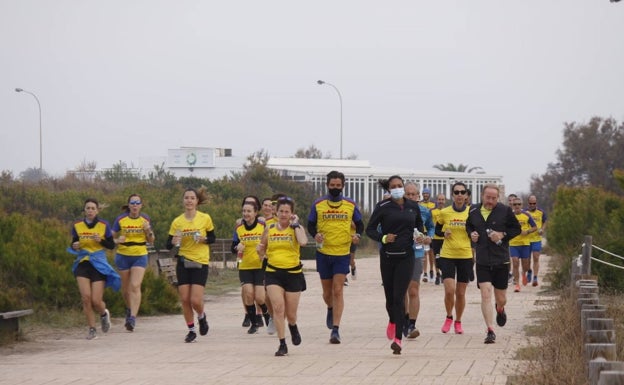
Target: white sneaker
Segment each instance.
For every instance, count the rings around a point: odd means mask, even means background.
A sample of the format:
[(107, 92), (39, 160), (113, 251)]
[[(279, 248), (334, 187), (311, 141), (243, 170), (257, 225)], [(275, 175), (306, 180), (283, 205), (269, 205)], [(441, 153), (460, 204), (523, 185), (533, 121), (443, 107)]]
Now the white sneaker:
[(269, 320), (267, 327), (267, 332), (270, 336), (271, 335), (275, 334), (276, 330), (273, 320), (272, 316)]
[(105, 309), (105, 314), (101, 316), (101, 328), (103, 333), (107, 333), (109, 330), (111, 325), (110, 318), (110, 314), (108, 309)]
[(89, 340), (97, 339), (97, 333), (95, 328), (89, 328), (89, 331), (87, 336), (86, 339)]

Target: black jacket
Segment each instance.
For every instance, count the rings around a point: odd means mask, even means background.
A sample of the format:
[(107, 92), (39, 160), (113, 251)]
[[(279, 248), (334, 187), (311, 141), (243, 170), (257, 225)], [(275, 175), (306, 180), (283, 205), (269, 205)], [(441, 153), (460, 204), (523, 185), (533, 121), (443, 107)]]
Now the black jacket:
[[(497, 203), (486, 220), (482, 217), (481, 210), (482, 204), (471, 205), (466, 225), (466, 230), (469, 236), (474, 231), (479, 232), (479, 238), (476, 244), (476, 263), (480, 265), (492, 266), (509, 263), (509, 240), (515, 237), (521, 233), (521, 227), (516, 217), (511, 208), (501, 203)], [(506, 233), (500, 246), (489, 239), (487, 233), (487, 229)]]
[[(366, 232), (367, 236), (376, 241), (381, 243), (383, 235), (390, 233), (398, 235), (393, 243), (382, 244), (382, 250), (388, 252), (398, 252), (405, 251), (406, 255), (413, 256), (413, 240), (414, 228), (418, 228), (420, 232), (424, 232), (424, 228), (419, 203), (405, 199), (402, 206), (391, 199), (387, 199), (377, 203), (366, 228)], [(383, 233), (377, 232), (380, 224)]]

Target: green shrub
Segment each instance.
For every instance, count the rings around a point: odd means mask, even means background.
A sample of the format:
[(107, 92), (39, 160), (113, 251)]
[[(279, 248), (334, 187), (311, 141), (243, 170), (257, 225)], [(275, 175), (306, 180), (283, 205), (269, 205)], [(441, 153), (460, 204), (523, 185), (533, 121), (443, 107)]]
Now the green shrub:
[[(620, 239), (624, 229), (624, 198), (597, 188), (590, 187), (582, 188), (570, 188), (562, 187), (557, 190), (554, 208), (548, 220), (547, 234), (548, 246), (558, 255), (562, 256), (561, 262), (555, 274), (555, 282), (564, 285), (569, 283), (571, 265), (582, 250), (582, 245), (585, 235), (591, 235), (593, 244), (618, 255), (624, 255), (624, 242)], [(603, 265), (594, 261), (592, 265), (592, 274), (597, 275), (601, 285), (616, 291), (624, 291), (624, 276), (619, 268)], [(611, 257), (606, 254), (593, 249), (592, 253), (594, 257), (600, 256), (602, 260), (618, 265), (623, 265), (621, 260)]]

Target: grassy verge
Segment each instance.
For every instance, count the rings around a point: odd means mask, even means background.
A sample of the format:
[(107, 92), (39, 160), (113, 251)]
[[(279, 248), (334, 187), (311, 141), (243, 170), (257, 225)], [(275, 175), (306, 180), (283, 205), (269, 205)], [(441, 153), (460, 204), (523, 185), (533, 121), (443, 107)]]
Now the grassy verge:
[[(537, 384), (570, 385), (583, 385), (587, 383), (588, 376), (584, 354), (584, 342), (580, 322), (580, 313), (577, 307), (576, 299), (570, 295), (570, 290), (566, 289), (557, 293), (559, 300), (555, 301), (546, 309), (535, 314), (539, 321), (532, 325), (527, 326), (525, 330), (528, 337), (538, 337), (540, 343), (532, 344), (517, 351), (516, 359), (525, 361), (518, 374), (508, 379), (508, 385), (533, 385)], [(624, 332), (624, 302), (620, 295), (609, 295), (601, 294), (600, 301), (607, 306), (608, 317), (616, 320), (616, 345), (618, 349), (617, 355), (619, 360), (623, 356)]]
[(238, 270), (231, 268), (219, 268), (221, 269), (211, 268), (208, 280), (205, 289), (205, 295), (221, 295), (234, 290), (238, 290), (240, 288), (240, 284)]

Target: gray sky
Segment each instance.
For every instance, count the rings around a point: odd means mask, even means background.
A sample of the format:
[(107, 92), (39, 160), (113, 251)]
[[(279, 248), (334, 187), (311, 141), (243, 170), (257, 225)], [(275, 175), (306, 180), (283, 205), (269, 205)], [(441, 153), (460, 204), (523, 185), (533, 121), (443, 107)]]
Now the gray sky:
[(318, 0), (314, 1), (86, 0), (0, 0), (0, 169), (18, 172), (39, 165), (38, 109), (33, 97), (13, 91), (18, 86), (38, 95), (43, 111), (43, 169), (58, 176), (84, 161), (96, 161), (98, 167), (109, 167), (121, 160), (137, 166), (139, 157), (166, 155), (167, 149), (185, 146), (226, 147), (242, 157), (264, 148), (273, 156), (291, 156), (299, 149), (314, 145), (324, 152), (339, 157), (340, 119), (338, 94), (330, 87), (315, 84), (319, 78), (336, 85), (343, 97), (343, 155), (357, 154), (358, 159), (369, 160), (375, 165), (430, 170), (434, 164), (459, 163), (482, 167), (489, 173), (503, 175), (508, 192), (528, 192), (530, 175), (544, 173), (561, 145), (563, 122), (586, 122), (594, 115), (624, 120), (624, 3), (611, 3), (607, 0), (532, 0), (520, 1), (482, 0), (420, 1)]

